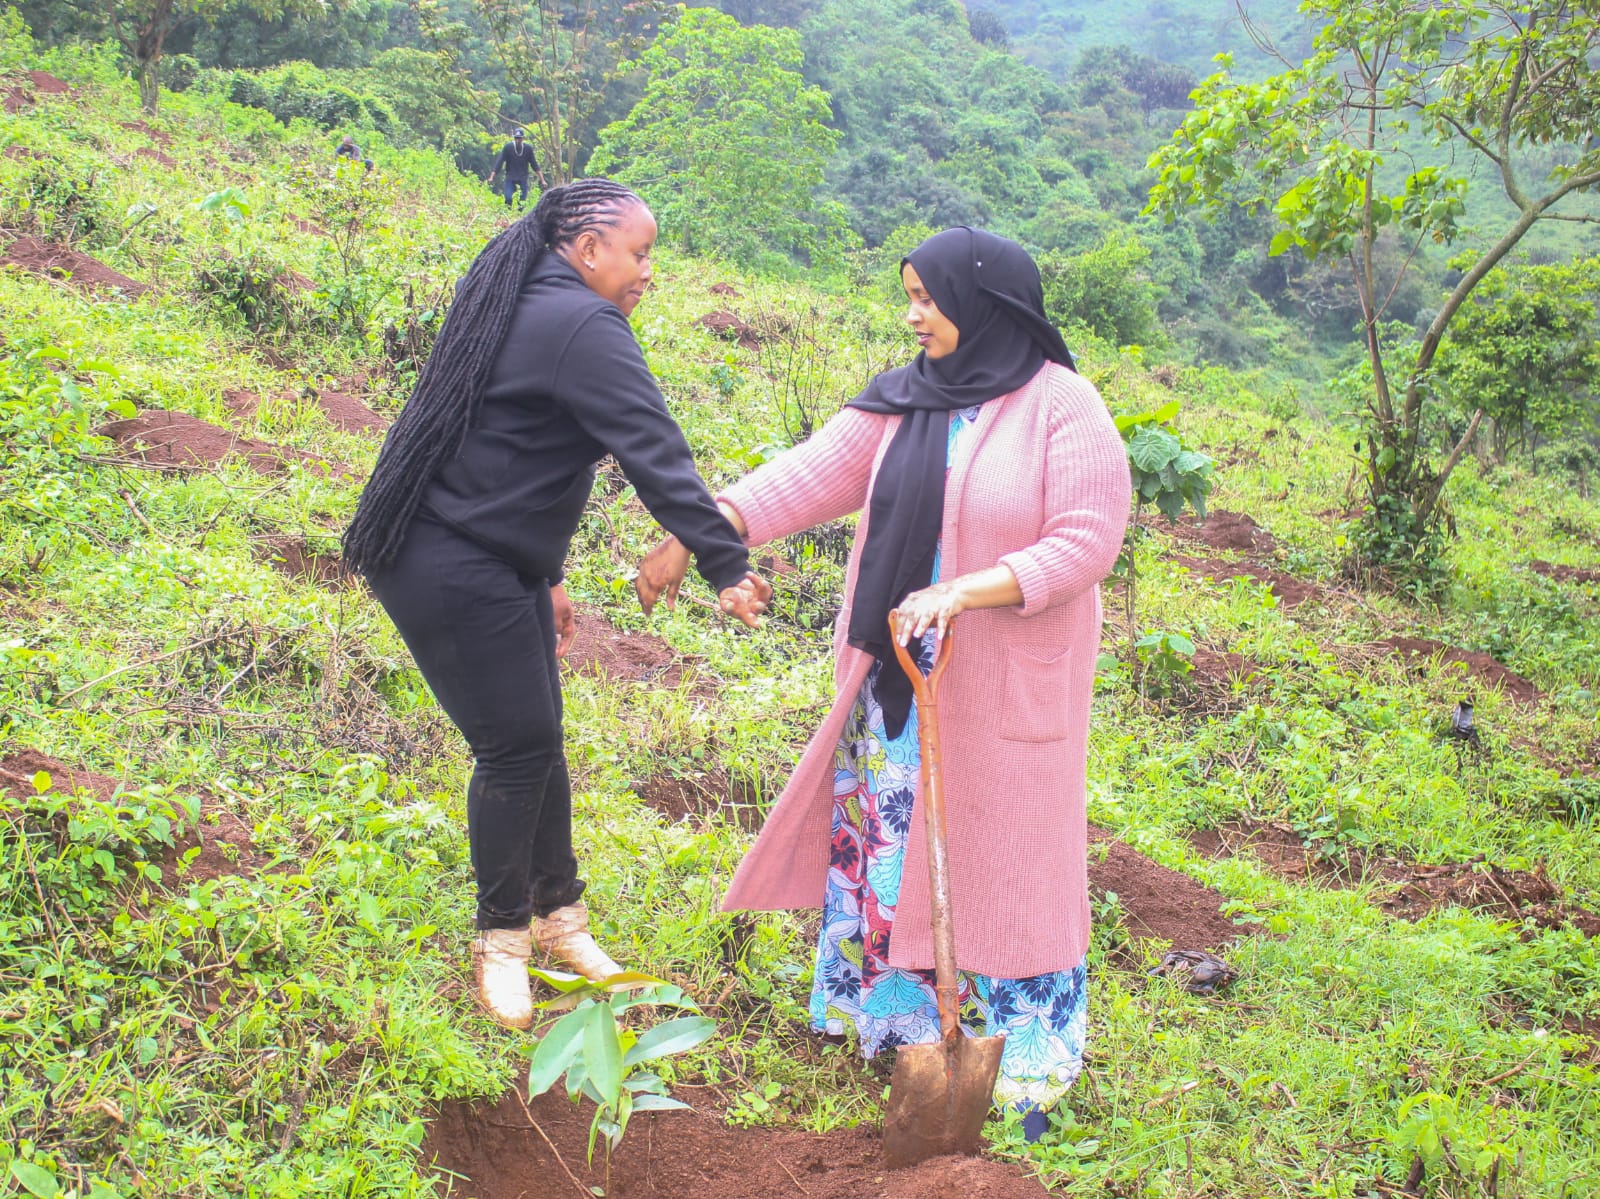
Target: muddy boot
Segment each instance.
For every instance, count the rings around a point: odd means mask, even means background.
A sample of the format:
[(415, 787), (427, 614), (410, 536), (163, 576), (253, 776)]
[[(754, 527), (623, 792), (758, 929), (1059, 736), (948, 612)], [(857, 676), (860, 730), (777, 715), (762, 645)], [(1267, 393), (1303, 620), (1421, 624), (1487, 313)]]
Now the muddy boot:
[(545, 917), (534, 917), (532, 924), (533, 941), (551, 966), (575, 972), (593, 982), (621, 972), (623, 968), (608, 956), (596, 943), (589, 930), (587, 909), (583, 903), (575, 903), (556, 909)]
[(532, 1025), (533, 1011), (530, 980), (528, 968), (532, 950), (532, 933), (527, 927), (520, 929), (493, 929), (481, 931), (471, 946), (476, 996), (481, 1006), (499, 1023), (513, 1029), (527, 1029)]

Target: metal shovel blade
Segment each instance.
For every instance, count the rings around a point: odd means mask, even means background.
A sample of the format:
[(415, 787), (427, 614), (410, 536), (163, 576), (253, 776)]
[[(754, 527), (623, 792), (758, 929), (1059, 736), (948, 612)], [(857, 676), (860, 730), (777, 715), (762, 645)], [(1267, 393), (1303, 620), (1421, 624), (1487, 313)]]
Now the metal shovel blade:
[(946, 836), (942, 760), (937, 691), (953, 650), (953, 630), (947, 630), (929, 675), (925, 679), (905, 648), (895, 639), (895, 652), (912, 685), (918, 706), (922, 799), (927, 828), (936, 1003), (942, 1037), (935, 1043), (899, 1047), (884, 1126), (883, 1154), (889, 1168), (909, 1167), (934, 1156), (978, 1153), (983, 1125), (991, 1106), (1003, 1045), (1002, 1037), (968, 1038), (959, 1029), (958, 975)]
[(999, 1036), (971, 1037), (957, 1036), (955, 1040), (899, 1047), (883, 1133), (884, 1162), (890, 1169), (912, 1166), (935, 1156), (976, 1154), (980, 1150), (983, 1126), (990, 1110), (1004, 1042)]

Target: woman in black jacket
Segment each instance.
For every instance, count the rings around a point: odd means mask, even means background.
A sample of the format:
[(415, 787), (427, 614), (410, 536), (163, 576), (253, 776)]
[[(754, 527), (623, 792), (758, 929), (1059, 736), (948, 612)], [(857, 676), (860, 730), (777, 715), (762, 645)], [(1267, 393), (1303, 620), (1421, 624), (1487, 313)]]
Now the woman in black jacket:
[(627, 321), (650, 281), (656, 223), (638, 195), (607, 179), (589, 179), (548, 190), (533, 210), (490, 243), (466, 274), (417, 387), (390, 432), (344, 541), (347, 564), (362, 572), (398, 629), (443, 709), (465, 736), (476, 758), (467, 801), (471, 855), (479, 891), (473, 963), (480, 1002), (504, 1025), (527, 1028), (533, 1018), (527, 965), (536, 945), (549, 960), (597, 980), (621, 969), (593, 942), (572, 846), (570, 787), (563, 753), (558, 665), (574, 635), (573, 608), (561, 585), (564, 561), (603, 454), (612, 453), (652, 514), (695, 553), (701, 574), (718, 590), (722, 609), (754, 627), (772, 591), (750, 568), (744, 544), (710, 498)]

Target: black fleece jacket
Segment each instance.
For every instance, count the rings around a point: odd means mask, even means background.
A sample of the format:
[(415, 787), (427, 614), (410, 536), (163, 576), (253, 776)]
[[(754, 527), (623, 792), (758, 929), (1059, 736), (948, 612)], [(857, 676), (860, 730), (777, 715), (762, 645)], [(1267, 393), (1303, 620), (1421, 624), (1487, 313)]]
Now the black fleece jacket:
[(607, 453), (613, 455), (653, 516), (695, 554), (698, 570), (718, 591), (739, 582), (749, 568), (746, 547), (719, 511), (698, 474), (686, 440), (669, 411), (629, 324), (620, 309), (588, 288), (574, 269), (553, 252), (540, 254), (522, 285), (509, 331), (496, 357), (475, 427), (468, 432), (461, 452), (442, 468), (423, 495), (423, 511), (504, 559), (526, 576), (560, 581), (568, 548), (593, 485), (596, 462)]

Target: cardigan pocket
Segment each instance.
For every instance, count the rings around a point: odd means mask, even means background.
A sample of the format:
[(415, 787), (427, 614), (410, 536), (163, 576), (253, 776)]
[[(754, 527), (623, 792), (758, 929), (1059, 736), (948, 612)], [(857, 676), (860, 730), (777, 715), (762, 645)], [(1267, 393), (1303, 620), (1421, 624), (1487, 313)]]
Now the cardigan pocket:
[(1006, 648), (1006, 662), (1003, 716), (997, 731), (1001, 740), (1023, 742), (1049, 742), (1068, 737), (1071, 721), (1068, 698), (1072, 648), (1063, 649), (1048, 658), (1015, 646)]

